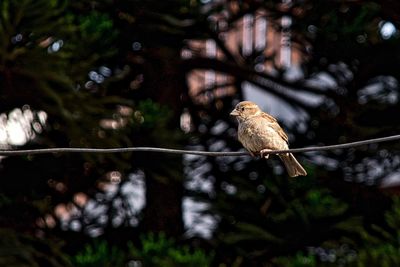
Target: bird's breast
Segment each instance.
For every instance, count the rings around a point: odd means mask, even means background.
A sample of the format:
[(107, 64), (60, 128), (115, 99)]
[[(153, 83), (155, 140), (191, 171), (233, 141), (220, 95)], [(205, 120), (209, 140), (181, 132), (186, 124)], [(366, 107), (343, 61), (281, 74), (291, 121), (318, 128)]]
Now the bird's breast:
[(275, 150), (280, 149), (287, 149), (287, 144), (279, 135), (272, 126), (267, 123), (261, 123), (256, 120), (247, 120), (247, 121), (240, 123), (238, 129), (238, 138), (245, 148), (253, 152), (258, 152), (263, 149), (271, 149)]

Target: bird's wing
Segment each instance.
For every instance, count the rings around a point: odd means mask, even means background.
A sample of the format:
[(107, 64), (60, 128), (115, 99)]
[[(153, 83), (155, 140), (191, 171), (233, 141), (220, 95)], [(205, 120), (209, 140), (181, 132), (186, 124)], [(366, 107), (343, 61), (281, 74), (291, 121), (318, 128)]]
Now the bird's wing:
[(264, 112), (263, 112), (261, 116), (266, 120), (268, 121), (270, 127), (272, 127), (279, 135), (284, 141), (288, 143), (288, 137), (286, 133), (284, 131), (280, 126), (276, 119), (272, 116)]

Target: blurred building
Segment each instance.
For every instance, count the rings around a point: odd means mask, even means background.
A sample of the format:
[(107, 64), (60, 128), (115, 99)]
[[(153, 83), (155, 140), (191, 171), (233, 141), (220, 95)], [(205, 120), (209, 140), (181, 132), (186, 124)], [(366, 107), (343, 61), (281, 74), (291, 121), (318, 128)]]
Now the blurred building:
[[(219, 6), (223, 2), (224, 8), (218, 13), (211, 15), (209, 19), (215, 29), (211, 29), (217, 36), (225, 48), (238, 64), (245, 63), (253, 66), (256, 72), (265, 72), (272, 75), (276, 74), (279, 69), (292, 70), (293, 74), (299, 73), (303, 55), (302, 49), (291, 42), (291, 25), (292, 21), (290, 16), (284, 16), (278, 19), (273, 19), (266, 9), (259, 9), (250, 14), (239, 16), (239, 9), (237, 1), (218, 1)], [(190, 95), (196, 103), (206, 103), (211, 99), (233, 94), (235, 91), (235, 79), (228, 75), (216, 72), (211, 70), (192, 70), (187, 77)], [(187, 47), (182, 52), (182, 58), (189, 58), (198, 56), (215, 58), (223, 60), (226, 56), (226, 53), (214, 39), (204, 40), (191, 40), (187, 42)], [(289, 3), (282, 2), (282, 9), (287, 8)], [(215, 1), (211, 1), (208, 5), (215, 5)], [(206, 4), (205, 9), (209, 8)], [(234, 19), (237, 15), (238, 19)]]

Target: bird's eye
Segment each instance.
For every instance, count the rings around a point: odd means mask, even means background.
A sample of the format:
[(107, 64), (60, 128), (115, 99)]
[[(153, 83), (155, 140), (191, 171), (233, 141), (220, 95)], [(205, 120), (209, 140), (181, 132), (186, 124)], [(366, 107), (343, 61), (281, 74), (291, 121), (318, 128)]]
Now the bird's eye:
[(241, 111), (244, 111), (246, 109), (243, 107), (242, 106)]

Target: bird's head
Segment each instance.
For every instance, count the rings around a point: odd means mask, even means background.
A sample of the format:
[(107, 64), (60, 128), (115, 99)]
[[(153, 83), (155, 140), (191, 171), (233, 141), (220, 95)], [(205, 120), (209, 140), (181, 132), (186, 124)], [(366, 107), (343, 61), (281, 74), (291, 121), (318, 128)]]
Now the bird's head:
[(243, 101), (239, 103), (238, 103), (235, 108), (230, 114), (230, 115), (235, 117), (240, 121), (242, 121), (246, 119), (255, 115), (257, 115), (262, 112), (258, 106), (254, 103), (250, 101)]

